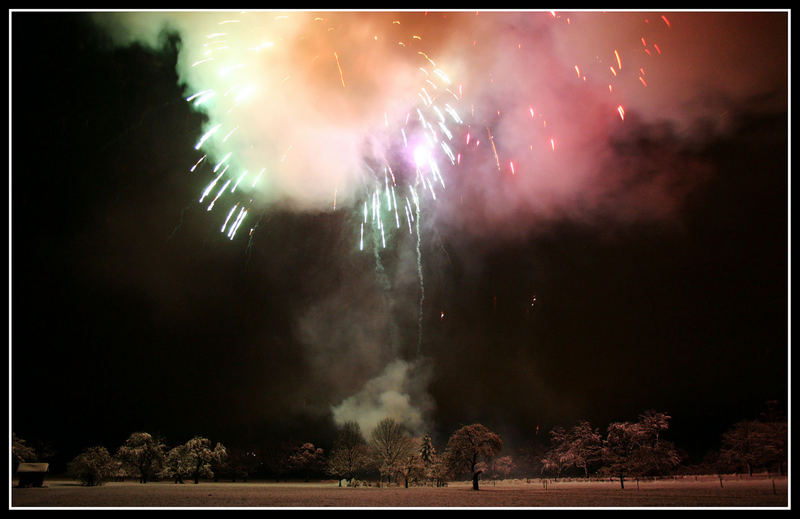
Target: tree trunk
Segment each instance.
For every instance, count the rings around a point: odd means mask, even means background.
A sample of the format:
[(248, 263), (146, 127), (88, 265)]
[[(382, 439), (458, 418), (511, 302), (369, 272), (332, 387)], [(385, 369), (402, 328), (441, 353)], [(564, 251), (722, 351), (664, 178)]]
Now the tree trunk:
[(472, 482), (473, 480), (473, 490), (479, 490), (479, 476), (481, 472), (482, 471), (478, 471), (473, 473)]
[(621, 474), (619, 476), (621, 488), (622, 489), (624, 490), (624, 476), (625, 475)]

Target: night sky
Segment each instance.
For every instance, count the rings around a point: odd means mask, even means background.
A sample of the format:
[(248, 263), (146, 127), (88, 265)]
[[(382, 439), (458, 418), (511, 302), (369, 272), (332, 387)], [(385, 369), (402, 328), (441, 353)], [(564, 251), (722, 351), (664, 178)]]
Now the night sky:
[[(679, 55), (647, 75), (650, 98), (630, 98), (624, 121), (602, 97), (589, 97), (579, 83), (549, 88), (537, 98), (560, 132), (559, 147), (540, 161), (519, 162), (515, 175), (497, 168), (486, 144), (464, 150), (462, 169), (427, 214), (420, 240), (424, 290), (420, 341), (418, 276), (414, 235), (402, 235), (379, 255), (358, 249), (359, 202), (326, 208), (276, 201), (254, 217), (232, 241), (219, 232), (220, 215), (197, 202), (207, 181), (189, 173), (205, 118), (188, 103), (176, 69), (181, 42), (177, 36), (156, 51), (145, 45), (120, 45), (86, 13), (13, 12), (11, 16), (10, 91), (10, 429), (30, 442), (50, 441), (65, 460), (98, 443), (114, 451), (132, 431), (162, 434), (172, 446), (199, 433), (230, 446), (287, 439), (329, 445), (335, 434), (334, 410), (359, 414), (391, 392), (417, 428), (432, 433), (440, 446), (459, 425), (480, 422), (500, 433), (509, 446), (522, 445), (536, 433), (587, 419), (601, 429), (652, 408), (672, 415), (671, 440), (698, 460), (735, 421), (756, 417), (766, 400), (788, 401), (788, 13), (668, 13), (670, 28), (659, 28), (664, 55)], [(485, 54), (471, 54), (462, 70), (477, 107), (463, 112), (480, 138), (491, 125), (503, 159), (528, 148), (509, 128), (513, 115), (487, 116), (493, 111), (528, 110), (527, 98), (544, 80), (511, 63), (486, 65), (508, 53), (498, 46), (518, 40), (535, 49), (523, 59), (557, 71), (565, 42), (508, 12), (497, 21), (467, 13), (429, 13), (421, 25), (441, 49), (499, 47)], [(357, 82), (347, 49), (340, 51), (349, 88)], [(570, 61), (562, 81), (577, 79)]]

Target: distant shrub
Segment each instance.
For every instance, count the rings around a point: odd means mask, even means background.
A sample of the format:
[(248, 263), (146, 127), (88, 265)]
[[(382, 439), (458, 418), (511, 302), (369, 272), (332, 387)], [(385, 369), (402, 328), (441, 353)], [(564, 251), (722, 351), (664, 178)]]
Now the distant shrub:
[(69, 463), (67, 469), (68, 475), (87, 486), (100, 486), (112, 476), (115, 468), (114, 461), (105, 447), (92, 447), (77, 456)]

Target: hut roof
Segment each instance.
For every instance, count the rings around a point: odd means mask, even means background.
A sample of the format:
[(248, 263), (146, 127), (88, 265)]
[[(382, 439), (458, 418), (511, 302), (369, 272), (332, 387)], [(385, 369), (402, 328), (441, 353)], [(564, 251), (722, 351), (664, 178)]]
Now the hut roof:
[(48, 471), (49, 465), (48, 463), (20, 463), (17, 470), (18, 473), (44, 473)]

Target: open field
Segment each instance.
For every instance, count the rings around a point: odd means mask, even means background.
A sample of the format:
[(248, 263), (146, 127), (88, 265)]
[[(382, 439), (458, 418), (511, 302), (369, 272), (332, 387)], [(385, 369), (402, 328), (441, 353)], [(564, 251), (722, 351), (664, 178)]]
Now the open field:
[(297, 483), (249, 482), (245, 483), (211, 482), (179, 485), (169, 482), (158, 482), (142, 485), (135, 482), (111, 482), (99, 487), (83, 487), (72, 481), (55, 479), (47, 481), (42, 488), (11, 488), (11, 507), (100, 507), (121, 508), (144, 507), (169, 508), (186, 507), (205, 508), (220, 507), (295, 508), (354, 507), (462, 507), (557, 507), (677, 507), (700, 508), (733, 507), (737, 508), (760, 507), (785, 508), (789, 506), (787, 478), (732, 478), (724, 480), (722, 488), (717, 477), (686, 478), (653, 481), (627, 482), (625, 489), (621, 491), (618, 481), (548, 481), (546, 488), (542, 480), (493, 482), (483, 481), (479, 492), (473, 491), (469, 482), (455, 482), (444, 488), (424, 487), (401, 488), (393, 487), (341, 488), (334, 482)]

